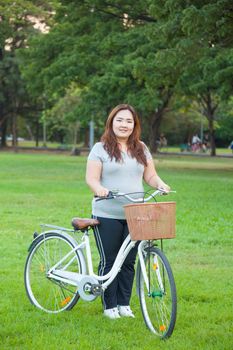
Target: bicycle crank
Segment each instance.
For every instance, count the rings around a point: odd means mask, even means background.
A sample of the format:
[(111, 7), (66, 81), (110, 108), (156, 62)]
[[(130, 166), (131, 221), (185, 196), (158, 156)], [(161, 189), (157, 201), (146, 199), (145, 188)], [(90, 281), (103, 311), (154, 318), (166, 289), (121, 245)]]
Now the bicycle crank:
[(99, 286), (97, 279), (91, 276), (85, 276), (83, 277), (82, 277), (78, 285), (78, 292), (81, 298), (86, 301), (92, 301), (96, 299), (101, 293), (99, 289), (102, 291), (102, 288), (97, 288), (97, 286)]
[(91, 288), (91, 292), (93, 295), (98, 296), (102, 295), (103, 291), (102, 286), (99, 284), (92, 284)]

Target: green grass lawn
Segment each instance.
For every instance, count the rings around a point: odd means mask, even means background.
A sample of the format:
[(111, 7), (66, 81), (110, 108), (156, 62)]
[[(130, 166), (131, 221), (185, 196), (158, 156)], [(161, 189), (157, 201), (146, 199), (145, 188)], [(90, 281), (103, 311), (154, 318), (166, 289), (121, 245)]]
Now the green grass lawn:
[[(229, 350), (233, 348), (233, 331), (232, 302), (233, 280), (232, 276), (233, 256), (232, 252), (233, 214), (233, 159), (172, 156), (158, 157), (155, 161), (156, 167), (161, 177), (171, 185), (177, 192), (169, 197), (177, 202), (177, 239), (164, 241), (164, 250), (172, 266), (177, 286), (178, 298), (178, 312), (175, 330), (171, 338), (164, 342), (158, 339), (146, 329), (140, 310), (139, 301), (134, 291), (131, 305), (136, 315), (135, 319), (110, 320), (103, 317), (100, 299), (90, 303), (79, 301), (73, 310), (55, 315), (47, 314), (37, 309), (30, 304), (25, 292), (23, 278), (24, 266), (27, 255), (27, 249), (32, 239), (33, 232), (40, 230), (40, 223), (47, 223), (69, 227), (72, 216), (90, 216), (92, 195), (84, 182), (86, 158), (55, 155), (0, 153), (0, 236), (1, 240), (0, 251), (1, 260), (0, 339), (0, 349), (82, 349), (99, 350), (142, 349), (149, 350), (154, 349), (177, 350), (190, 349)], [(93, 241), (95, 266), (99, 260)]]

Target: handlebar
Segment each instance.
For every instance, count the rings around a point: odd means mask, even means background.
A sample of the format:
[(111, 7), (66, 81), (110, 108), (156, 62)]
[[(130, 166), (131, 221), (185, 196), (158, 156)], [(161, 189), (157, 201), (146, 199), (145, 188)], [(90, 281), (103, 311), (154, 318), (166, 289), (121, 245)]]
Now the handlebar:
[[(168, 192), (162, 189), (157, 188), (153, 193), (148, 195), (149, 196), (145, 198), (145, 194), (146, 196), (147, 192), (138, 192), (126, 193), (122, 193), (117, 190), (111, 190), (106, 197), (101, 197), (95, 196), (97, 202), (98, 201), (112, 199), (114, 199), (118, 197), (123, 197), (127, 199), (132, 202), (136, 203), (147, 202), (153, 198), (154, 200), (156, 196), (161, 195), (166, 195), (170, 193), (176, 193), (176, 191), (170, 191)], [(138, 194), (140, 193), (144, 195), (140, 198), (135, 199), (129, 195)]]

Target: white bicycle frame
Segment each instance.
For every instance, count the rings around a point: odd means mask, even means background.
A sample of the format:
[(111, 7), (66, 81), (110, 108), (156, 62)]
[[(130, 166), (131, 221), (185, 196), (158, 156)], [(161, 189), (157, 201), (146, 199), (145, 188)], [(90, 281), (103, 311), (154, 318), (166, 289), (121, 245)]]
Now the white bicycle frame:
[[(70, 284), (78, 287), (82, 279), (82, 278), (90, 276), (100, 283), (103, 291), (109, 286), (116, 276), (120, 270), (127, 256), (130, 251), (135, 245), (137, 241), (131, 241), (130, 235), (127, 236), (122, 245), (118, 253), (114, 263), (110, 271), (106, 275), (100, 276), (95, 274), (93, 270), (92, 256), (91, 252), (89, 234), (88, 230), (85, 230), (83, 235), (82, 242), (76, 246), (60, 260), (56, 264), (50, 268), (47, 274), (47, 277)], [(85, 272), (81, 274), (69, 271), (67, 269), (72, 262), (76, 259), (76, 255), (73, 254), (80, 250), (85, 250), (88, 270), (86, 275)], [(148, 291), (149, 293), (149, 284), (144, 259), (144, 248), (148, 245), (147, 241), (141, 241), (138, 247), (138, 253), (141, 269), (143, 276)], [(57, 233), (75, 231), (56, 226), (44, 224), (45, 227), (55, 228)], [(161, 275), (158, 267), (156, 270), (161, 289), (163, 290), (163, 285)], [(156, 195), (156, 194), (163, 193), (161, 190), (157, 190), (144, 201), (148, 201)], [(62, 263), (68, 259), (72, 255), (73, 255), (69, 262), (61, 269), (58, 268)], [(134, 202), (141, 202), (143, 199), (133, 199), (129, 196), (126, 195), (124, 196)], [(48, 231), (41, 233), (44, 234), (49, 233), (55, 231)]]
[[(101, 276), (94, 274), (93, 267), (91, 249), (90, 245), (89, 232), (85, 230), (83, 238), (83, 241), (72, 249), (53, 266), (49, 270), (47, 273), (47, 277), (73, 285), (78, 287), (82, 278), (88, 276), (94, 277), (101, 285), (102, 289), (105, 290), (109, 286), (116, 276), (120, 270), (127, 256), (130, 251), (135, 245), (137, 241), (131, 241), (130, 235), (127, 236), (122, 245), (118, 253), (114, 263), (110, 271), (105, 275)], [(81, 274), (73, 272), (67, 270), (69, 266), (77, 257), (73, 254), (79, 250), (85, 250), (86, 254), (87, 269), (87, 273)], [(147, 287), (149, 288), (148, 280), (143, 256), (143, 249), (147, 243), (146, 241), (141, 241), (138, 247), (138, 254), (144, 279)], [(56, 232), (59, 233), (64, 232), (66, 229), (59, 230), (59, 226), (47, 225), (45, 224), (44, 226), (56, 228)], [(59, 265), (60, 267), (65, 260), (67, 264), (60, 269), (59, 270)], [(55, 231), (46, 231), (41, 234), (46, 234)], [(72, 257), (67, 263), (67, 259), (72, 256)]]

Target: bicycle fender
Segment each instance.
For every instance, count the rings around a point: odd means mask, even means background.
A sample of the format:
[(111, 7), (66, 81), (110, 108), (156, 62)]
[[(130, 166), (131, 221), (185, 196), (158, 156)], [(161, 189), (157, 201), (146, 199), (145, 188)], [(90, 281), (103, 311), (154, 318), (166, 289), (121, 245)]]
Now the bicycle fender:
[[(61, 231), (57, 230), (48, 230), (50, 231), (45, 231), (39, 234), (31, 243), (28, 249), (29, 252), (33, 247), (34, 249), (35, 244), (36, 244), (42, 239), (43, 239), (44, 236), (48, 234), (53, 233), (61, 234)], [(66, 237), (68, 239), (74, 244), (77, 245), (77, 243), (74, 238), (65, 232), (62, 232), (62, 235)]]
[[(63, 231), (62, 230), (62, 234), (60, 230), (48, 230), (50, 231), (45, 231), (39, 234), (31, 243), (28, 249), (29, 252), (40, 240), (41, 240), (48, 234), (54, 234), (52, 233), (61, 234), (69, 240), (70, 240), (73, 245), (78, 245), (77, 241), (70, 235)], [(81, 252), (81, 249), (80, 250)]]

